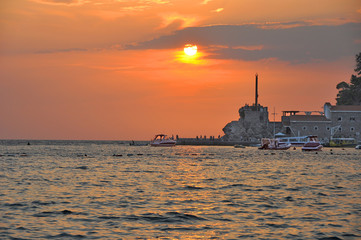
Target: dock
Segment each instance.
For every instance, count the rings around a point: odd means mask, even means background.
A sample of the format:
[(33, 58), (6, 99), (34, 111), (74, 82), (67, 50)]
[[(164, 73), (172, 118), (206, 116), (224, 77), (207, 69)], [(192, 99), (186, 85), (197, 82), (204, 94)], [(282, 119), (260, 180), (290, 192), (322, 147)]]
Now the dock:
[(255, 146), (260, 143), (259, 142), (255, 142), (235, 141), (224, 141), (221, 139), (214, 139), (210, 138), (206, 139), (196, 138), (181, 138), (177, 139), (177, 145), (183, 145), (202, 146), (233, 146), (237, 145), (250, 146)]

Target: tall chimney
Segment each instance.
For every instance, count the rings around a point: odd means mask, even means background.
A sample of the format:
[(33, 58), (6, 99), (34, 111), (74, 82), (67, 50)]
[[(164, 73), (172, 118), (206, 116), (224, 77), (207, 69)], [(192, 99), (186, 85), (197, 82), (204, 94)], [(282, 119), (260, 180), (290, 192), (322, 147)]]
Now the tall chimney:
[(255, 103), (256, 109), (258, 112), (258, 75), (256, 72), (255, 79)]

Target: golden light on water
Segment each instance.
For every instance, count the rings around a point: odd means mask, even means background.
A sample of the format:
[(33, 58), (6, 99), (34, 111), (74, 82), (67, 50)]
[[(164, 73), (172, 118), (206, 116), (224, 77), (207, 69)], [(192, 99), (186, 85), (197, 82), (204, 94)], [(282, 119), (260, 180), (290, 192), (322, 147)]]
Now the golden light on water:
[(184, 48), (184, 53), (189, 56), (192, 56), (196, 54), (197, 52), (197, 46), (192, 44), (186, 44)]

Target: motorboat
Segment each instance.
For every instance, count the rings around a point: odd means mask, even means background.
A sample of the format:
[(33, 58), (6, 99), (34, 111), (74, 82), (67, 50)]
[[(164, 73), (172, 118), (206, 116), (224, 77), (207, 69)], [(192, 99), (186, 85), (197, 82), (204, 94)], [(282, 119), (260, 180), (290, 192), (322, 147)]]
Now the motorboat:
[(286, 150), (290, 148), (291, 146), (291, 144), (289, 143), (283, 143), (279, 141), (279, 139), (275, 138), (277, 139), (266, 138), (262, 138), (261, 141), (261, 147), (259, 147), (259, 149), (264, 150)]
[(281, 143), (287, 143), (291, 144), (292, 147), (297, 147), (304, 146), (308, 141), (308, 136), (299, 136), (297, 137), (280, 137), (279, 139)]
[(150, 145), (154, 147), (172, 147), (176, 145), (176, 141), (166, 136), (168, 135), (163, 134), (159, 134), (154, 137), (155, 138), (151, 141)]
[(358, 145), (354, 148), (357, 149), (361, 149), (361, 145)]
[(302, 148), (302, 151), (320, 151), (323, 147), (319, 141), (317, 137), (318, 136), (308, 136), (308, 139), (307, 144), (306, 142)]

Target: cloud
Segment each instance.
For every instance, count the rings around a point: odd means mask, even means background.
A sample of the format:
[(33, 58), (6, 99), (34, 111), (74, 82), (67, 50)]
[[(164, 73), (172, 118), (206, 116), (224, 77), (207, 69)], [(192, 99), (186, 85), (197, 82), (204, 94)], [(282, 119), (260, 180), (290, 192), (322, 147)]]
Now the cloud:
[[(146, 0), (148, 1), (140, 0), (127, 1), (113, 0), (29, 0), (31, 1), (44, 4), (53, 5), (58, 5), (77, 6), (82, 5), (87, 3), (97, 5), (102, 5), (117, 4), (115, 3), (122, 4), (130, 4), (129, 9), (132, 10), (132, 7), (136, 8), (138, 11), (138, 7), (143, 7), (151, 5), (158, 5), (169, 4), (169, 1), (163, 0)], [(128, 6), (127, 8), (122, 9), (127, 10)]]
[(205, 4), (203, 5), (207, 4), (213, 0), (205, 0), (200, 4)]
[(63, 5), (74, 6), (82, 5), (88, 2), (89, 1), (83, 0), (31, 0), (38, 3), (54, 5)]
[(49, 54), (56, 53), (73, 52), (81, 52), (88, 51), (88, 49), (80, 48), (70, 48), (66, 49), (55, 49), (41, 50), (34, 53), (39, 54)]
[[(209, 57), (221, 59), (259, 60), (263, 59), (274, 58), (295, 63), (306, 62), (313, 60), (335, 60), (345, 56), (353, 56), (361, 50), (361, 44), (356, 40), (361, 38), (361, 23), (351, 23), (334, 26), (309, 25), (309, 23), (298, 23), (274, 24), (225, 25), (198, 27), (190, 27), (174, 32), (174, 34), (160, 37), (152, 40), (143, 42), (127, 47), (129, 49), (172, 49), (181, 47), (187, 43), (193, 43), (198, 45), (205, 50), (209, 52)], [(224, 46), (221, 48), (215, 48), (210, 46)]]
[(215, 12), (218, 13), (223, 11), (225, 9), (223, 8), (219, 8), (214, 10), (211, 12)]

